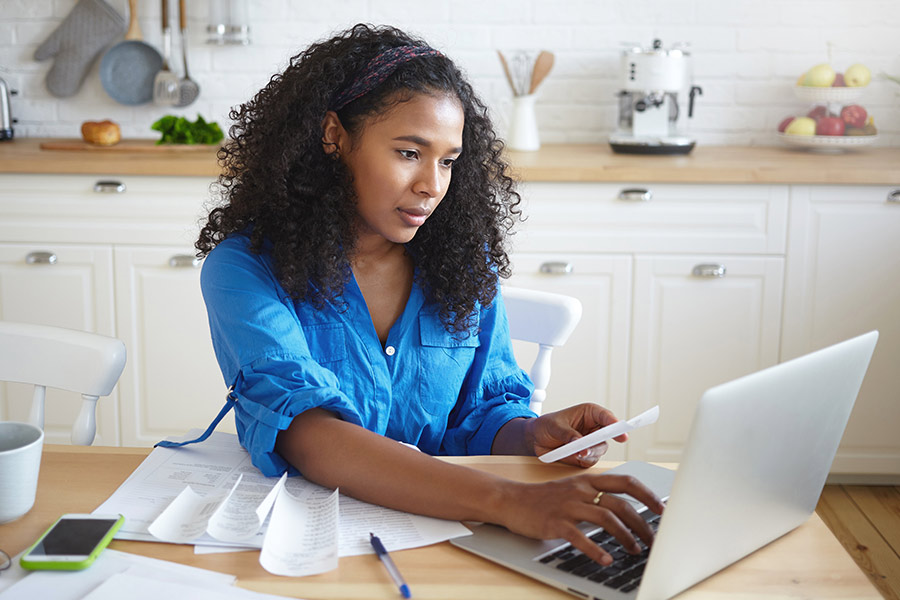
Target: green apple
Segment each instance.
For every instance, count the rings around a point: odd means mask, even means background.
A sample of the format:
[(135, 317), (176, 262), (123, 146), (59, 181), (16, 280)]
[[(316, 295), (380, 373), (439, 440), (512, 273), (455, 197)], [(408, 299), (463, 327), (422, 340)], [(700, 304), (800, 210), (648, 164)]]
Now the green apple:
[(785, 134), (792, 135), (806, 135), (808, 136), (815, 135), (817, 125), (815, 119), (807, 117), (798, 117), (789, 123), (784, 131)]
[[(836, 77), (836, 73), (832, 67), (828, 64), (823, 63), (815, 66), (808, 70), (803, 81), (803, 85), (815, 87), (831, 87)], [(845, 72), (845, 82), (847, 78), (847, 74)]]
[(869, 69), (864, 65), (858, 63), (849, 67), (844, 74), (844, 79), (847, 86), (852, 87), (862, 87), (868, 85), (871, 79), (871, 74)]

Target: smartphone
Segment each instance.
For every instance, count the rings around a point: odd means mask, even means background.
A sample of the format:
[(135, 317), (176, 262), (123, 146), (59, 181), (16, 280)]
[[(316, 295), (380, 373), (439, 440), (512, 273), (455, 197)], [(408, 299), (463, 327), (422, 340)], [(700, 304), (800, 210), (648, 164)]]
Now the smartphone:
[(125, 520), (124, 515), (64, 514), (21, 556), (20, 563), (24, 569), (35, 570), (82, 570), (91, 565), (100, 553), (110, 542)]

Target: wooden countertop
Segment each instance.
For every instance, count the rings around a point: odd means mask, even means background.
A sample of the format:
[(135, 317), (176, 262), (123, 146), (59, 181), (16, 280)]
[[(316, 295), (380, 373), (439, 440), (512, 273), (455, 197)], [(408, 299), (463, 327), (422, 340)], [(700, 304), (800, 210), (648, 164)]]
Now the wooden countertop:
[[(567, 145), (546, 145), (537, 152), (509, 151), (508, 156), (517, 174), (527, 181), (736, 183), (786, 184), (859, 184), (900, 185), (900, 148), (872, 147), (836, 155), (781, 147), (698, 146), (690, 155), (677, 157), (620, 155), (612, 152), (607, 145)], [(0, 173), (38, 173), (136, 175), (173, 175), (216, 176), (219, 171), (214, 148), (185, 150), (130, 151), (111, 149), (82, 150), (41, 150), (40, 143), (51, 141), (47, 138), (29, 138), (0, 143)]]
[(24, 138), (0, 143), (0, 173), (61, 174), (147, 175), (190, 176), (217, 176), (220, 171), (216, 157), (217, 145), (207, 148), (165, 149), (161, 148), (150, 150), (155, 144), (152, 140), (132, 141), (145, 146), (145, 150), (137, 151), (122, 150), (115, 147), (84, 150), (43, 150), (40, 143), (68, 141), (54, 138)]

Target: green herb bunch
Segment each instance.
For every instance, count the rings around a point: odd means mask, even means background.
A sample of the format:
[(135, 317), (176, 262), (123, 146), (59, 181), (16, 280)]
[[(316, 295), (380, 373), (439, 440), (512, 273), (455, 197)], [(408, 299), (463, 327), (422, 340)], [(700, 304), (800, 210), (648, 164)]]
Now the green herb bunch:
[(151, 125), (151, 129), (162, 133), (162, 137), (156, 144), (214, 144), (219, 142), (225, 137), (217, 122), (206, 122), (199, 114), (196, 121), (192, 122), (185, 118), (167, 114)]

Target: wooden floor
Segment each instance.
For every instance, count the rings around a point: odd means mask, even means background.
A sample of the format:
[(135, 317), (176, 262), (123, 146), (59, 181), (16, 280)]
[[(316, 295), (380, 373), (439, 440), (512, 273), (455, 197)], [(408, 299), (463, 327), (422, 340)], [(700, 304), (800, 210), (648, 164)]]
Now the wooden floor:
[(841, 542), (844, 547), (885, 598), (891, 600), (900, 600), (900, 486), (826, 485), (817, 507), (817, 513)]

